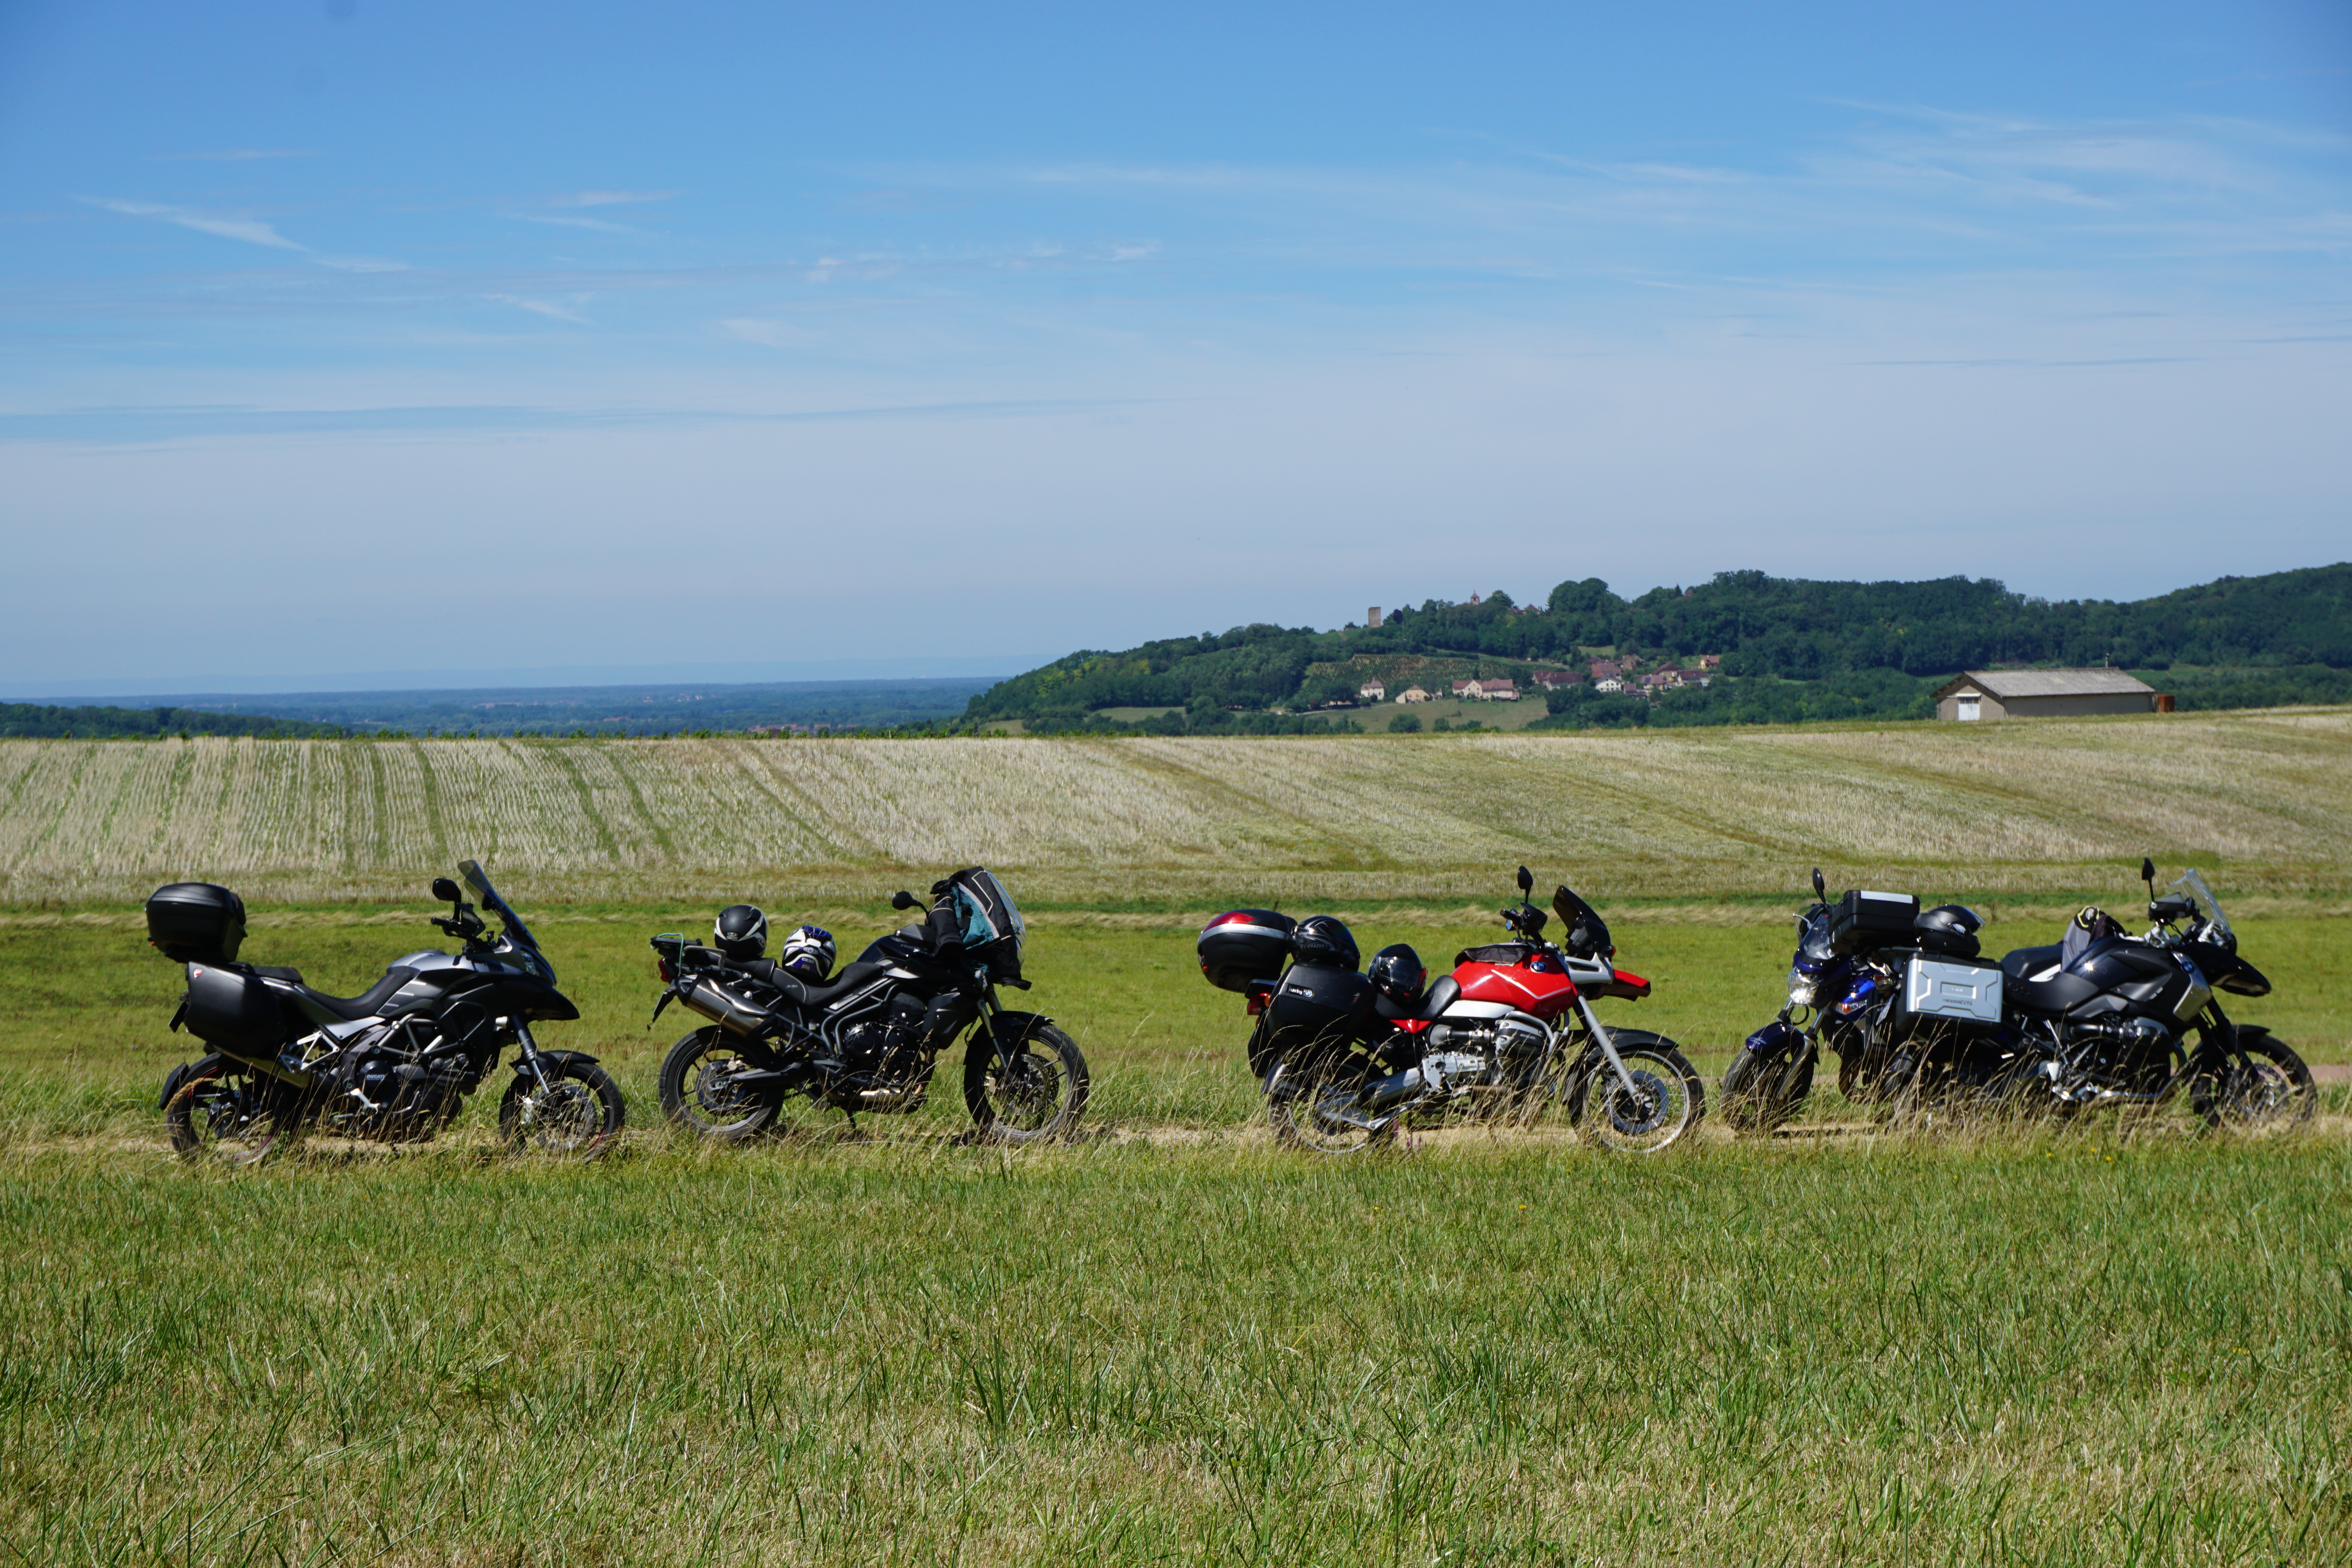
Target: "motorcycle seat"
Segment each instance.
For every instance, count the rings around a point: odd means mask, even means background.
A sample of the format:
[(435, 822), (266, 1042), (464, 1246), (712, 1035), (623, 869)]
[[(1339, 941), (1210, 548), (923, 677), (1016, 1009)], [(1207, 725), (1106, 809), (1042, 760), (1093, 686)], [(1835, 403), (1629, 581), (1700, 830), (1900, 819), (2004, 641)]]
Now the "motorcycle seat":
[(803, 1006), (824, 1007), (867, 984), (890, 966), (883, 962), (854, 962), (826, 982), (814, 985), (777, 971), (772, 982), (787, 999)]
[(1446, 975), (1429, 986), (1422, 998), (1410, 1008), (1399, 1006), (1382, 996), (1376, 999), (1373, 1009), (1381, 1017), (1393, 1020), (1434, 1020), (1459, 997), (1461, 987), (1453, 975)]
[(293, 980), (305, 998), (322, 1009), (347, 1022), (372, 1016), (416, 973), (412, 967), (396, 966), (387, 970), (383, 977), (366, 992), (356, 997), (339, 998), (320, 992), (301, 983), (298, 973)]

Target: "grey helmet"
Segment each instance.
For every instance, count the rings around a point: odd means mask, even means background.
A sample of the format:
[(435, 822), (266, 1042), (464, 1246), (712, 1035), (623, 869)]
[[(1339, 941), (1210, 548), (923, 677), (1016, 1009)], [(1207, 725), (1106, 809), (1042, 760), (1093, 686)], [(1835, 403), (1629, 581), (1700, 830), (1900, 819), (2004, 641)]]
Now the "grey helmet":
[(712, 942), (714, 946), (729, 958), (740, 962), (757, 959), (763, 955), (767, 945), (768, 924), (765, 913), (755, 906), (739, 904), (721, 910), (714, 922)]
[(803, 925), (785, 937), (778, 949), (777, 966), (806, 982), (822, 982), (829, 974), (836, 955), (835, 940), (828, 931), (811, 925)]

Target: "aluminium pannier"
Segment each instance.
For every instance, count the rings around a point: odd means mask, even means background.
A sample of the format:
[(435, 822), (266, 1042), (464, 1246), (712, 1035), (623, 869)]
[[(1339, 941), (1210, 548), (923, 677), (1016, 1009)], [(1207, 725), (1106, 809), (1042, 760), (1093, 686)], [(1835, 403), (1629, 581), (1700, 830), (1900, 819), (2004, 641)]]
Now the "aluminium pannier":
[(1970, 1033), (1996, 1030), (2001, 1023), (2004, 973), (1998, 964), (1988, 962), (1965, 962), (1915, 953), (1905, 963), (1897, 1005), (1901, 1016), (1918, 1021), (1934, 1020), (1958, 1026)]

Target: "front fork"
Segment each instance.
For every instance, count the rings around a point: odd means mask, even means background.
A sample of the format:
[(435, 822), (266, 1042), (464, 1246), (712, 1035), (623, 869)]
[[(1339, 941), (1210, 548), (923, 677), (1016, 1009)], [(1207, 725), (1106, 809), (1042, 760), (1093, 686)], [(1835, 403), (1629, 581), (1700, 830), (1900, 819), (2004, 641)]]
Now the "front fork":
[(1638, 1100), (1639, 1092), (1630, 1072), (1616, 1049), (1608, 1033), (1588, 1001), (1580, 991), (1575, 997), (1576, 1006), (1626, 1094)]
[(552, 1085), (544, 1067), (542, 1058), (526, 1022), (520, 1018), (510, 1020), (509, 1026), (521, 1052), (513, 1067), (519, 1076), (527, 1069), (543, 1094), (551, 1092)]

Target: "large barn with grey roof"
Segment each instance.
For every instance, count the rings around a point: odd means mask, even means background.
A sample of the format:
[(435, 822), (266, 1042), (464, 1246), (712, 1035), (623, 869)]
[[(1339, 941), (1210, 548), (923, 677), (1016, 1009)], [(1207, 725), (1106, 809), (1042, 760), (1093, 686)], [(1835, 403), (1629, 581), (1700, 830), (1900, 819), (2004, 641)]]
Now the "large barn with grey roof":
[(2124, 671), (2105, 668), (2034, 669), (1965, 672), (1935, 692), (1939, 720), (1966, 721), (2031, 717), (2055, 717), (2149, 712), (2158, 706), (2155, 689)]

